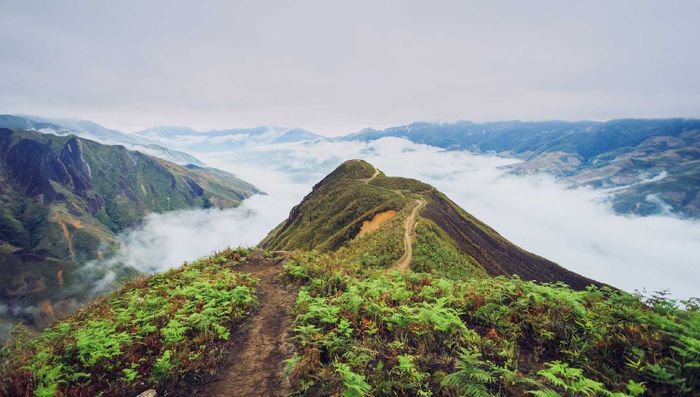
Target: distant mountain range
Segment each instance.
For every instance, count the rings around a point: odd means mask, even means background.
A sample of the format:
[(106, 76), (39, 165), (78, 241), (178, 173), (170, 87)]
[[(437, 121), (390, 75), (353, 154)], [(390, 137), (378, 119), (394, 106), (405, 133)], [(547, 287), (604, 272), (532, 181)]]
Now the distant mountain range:
[(130, 150), (134, 150), (182, 165), (190, 164), (203, 165), (201, 161), (192, 155), (160, 145), (155, 141), (137, 135), (124, 133), (116, 130), (107, 128), (93, 122), (85, 120), (53, 119), (31, 116), (0, 115), (0, 127), (15, 129), (22, 129), (31, 130), (58, 135), (74, 135), (109, 145), (121, 145)]
[(0, 288), (0, 300), (7, 306), (0, 313), (21, 318), (25, 317), (39, 325), (48, 323), (60, 312), (66, 312), (89, 293), (87, 274), (81, 270), (81, 264), (87, 261), (108, 256), (116, 247), (116, 234), (139, 224), (146, 214), (180, 209), (218, 207), (225, 208), (238, 206), (243, 200), (259, 192), (254, 186), (224, 171), (192, 165), (183, 166), (118, 146), (106, 145), (71, 135), (60, 136), (29, 130), (0, 128), (0, 278), (5, 281)]
[(257, 144), (278, 144), (300, 142), (327, 138), (309, 131), (300, 128), (266, 127), (244, 128), (220, 130), (198, 131), (188, 127), (173, 127), (161, 126), (140, 131), (135, 134), (163, 144), (170, 145), (185, 150), (204, 152), (235, 149), (246, 145)]
[(103, 127), (93, 122), (81, 120), (50, 119), (33, 116), (0, 116), (0, 127), (29, 129), (61, 135), (72, 134), (108, 144), (116, 144), (177, 163), (202, 165), (201, 161), (185, 152), (217, 152), (241, 149), (252, 146), (310, 142), (321, 140), (372, 141), (386, 137), (396, 137), (449, 150), (465, 150), (480, 154), (493, 154), (518, 158), (522, 161), (507, 168), (514, 174), (548, 173), (570, 186), (587, 186), (602, 190), (607, 196), (614, 210), (621, 214), (649, 215), (671, 213), (683, 217), (700, 218), (700, 119), (624, 119), (605, 122), (591, 121), (553, 121), (531, 122), (512, 121), (477, 123), (466, 121), (451, 123), (432, 123), (420, 122), (381, 130), (367, 129), (338, 138), (328, 138), (300, 128), (269, 127), (241, 128), (201, 131), (186, 127), (155, 127), (130, 134)]
[(444, 124), (438, 123), (417, 123), (380, 130), (368, 129), (341, 138), (348, 140), (372, 141), (385, 137), (400, 137), (416, 143), (430, 145), (451, 150), (467, 150), (483, 154), (491, 153), (519, 158), (524, 161), (509, 168), (515, 173), (547, 172), (574, 186), (589, 186), (608, 190), (615, 212), (648, 215), (669, 211), (687, 217), (700, 218), (700, 119), (629, 119), (604, 122), (589, 121), (575, 122), (558, 121), (536, 122), (501, 122), (483, 123), (461, 122)]

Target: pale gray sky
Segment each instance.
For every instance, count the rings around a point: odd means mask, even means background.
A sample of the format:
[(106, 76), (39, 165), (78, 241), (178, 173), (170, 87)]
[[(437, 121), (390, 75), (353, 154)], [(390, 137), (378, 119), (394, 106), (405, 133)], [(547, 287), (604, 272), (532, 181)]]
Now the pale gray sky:
[(189, 125), (200, 129), (268, 125), (299, 126), (330, 135), (352, 132), (367, 126), (382, 127), (418, 120), (431, 121), (517, 119), (606, 119), (624, 117), (700, 116), (700, 2), (696, 1), (429, 1), (218, 1), (194, 2), (155, 1), (0, 1), (0, 112), (84, 118), (129, 131), (153, 125)]

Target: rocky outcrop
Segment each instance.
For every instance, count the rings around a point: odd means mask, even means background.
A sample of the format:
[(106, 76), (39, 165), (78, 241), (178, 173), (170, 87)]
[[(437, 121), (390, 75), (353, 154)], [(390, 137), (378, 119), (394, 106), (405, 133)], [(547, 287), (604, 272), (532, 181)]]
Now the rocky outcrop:
[(52, 182), (62, 185), (68, 185), (71, 181), (68, 171), (51, 147), (36, 141), (22, 138), (7, 151), (6, 160), (9, 171), (12, 178), (20, 188), (24, 194), (35, 197), (41, 197), (46, 204), (65, 198), (63, 194), (53, 189)]

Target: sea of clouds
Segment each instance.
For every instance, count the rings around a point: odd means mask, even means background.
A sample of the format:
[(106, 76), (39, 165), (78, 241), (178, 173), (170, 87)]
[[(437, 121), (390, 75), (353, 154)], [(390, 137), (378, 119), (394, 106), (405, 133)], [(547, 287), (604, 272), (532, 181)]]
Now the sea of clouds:
[[(677, 298), (700, 296), (700, 271), (700, 222), (680, 219), (669, 215), (645, 217), (624, 216), (613, 213), (602, 191), (585, 188), (568, 188), (546, 175), (517, 176), (509, 174), (504, 167), (518, 160), (445, 150), (396, 138), (385, 138), (374, 142), (328, 141), (275, 145), (248, 146), (232, 151), (216, 153), (192, 153), (210, 165), (233, 173), (254, 184), (267, 193), (247, 200), (238, 208), (226, 210), (192, 210), (149, 216), (140, 228), (121, 235), (122, 249), (110, 262), (127, 265), (148, 273), (168, 269), (229, 246), (250, 246), (256, 244), (273, 228), (286, 218), (293, 205), (297, 204), (315, 183), (345, 160), (355, 158), (366, 159), (388, 175), (416, 178), (434, 185), (466, 210), (494, 228), (505, 237), (527, 250), (552, 260), (576, 272), (629, 291), (641, 290), (656, 291), (667, 289)], [(100, 286), (105, 288), (112, 282), (107, 275)]]

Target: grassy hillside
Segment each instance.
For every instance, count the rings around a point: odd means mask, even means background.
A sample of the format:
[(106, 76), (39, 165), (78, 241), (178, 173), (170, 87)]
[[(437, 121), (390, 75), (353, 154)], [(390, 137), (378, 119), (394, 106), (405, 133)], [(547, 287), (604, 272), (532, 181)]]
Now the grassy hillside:
[[(288, 219), (271, 232), (261, 244), (266, 248), (279, 250), (308, 249), (334, 250), (353, 238), (359, 231), (363, 221), (369, 220), (377, 213), (389, 210), (400, 210), (409, 202), (405, 196), (386, 188), (379, 188), (364, 181), (372, 177), (375, 168), (365, 161), (350, 161), (344, 163), (314, 186), (312, 192), (304, 198), (302, 202), (293, 208)], [(377, 178), (382, 179), (385, 177), (381, 174)]]
[[(571, 272), (552, 262), (517, 247), (486, 225), (462, 209), (430, 185), (411, 179), (386, 176), (366, 161), (352, 160), (344, 163), (316, 185), (300, 204), (293, 208), (288, 219), (271, 232), (260, 244), (263, 248), (277, 250), (315, 249), (326, 252), (333, 251), (353, 241), (358, 234), (363, 222), (370, 220), (377, 214), (389, 210), (397, 211), (399, 215), (379, 229), (396, 229), (396, 237), (401, 240), (404, 225), (401, 220), (406, 218), (414, 207), (417, 200), (424, 200), (425, 206), (418, 214), (416, 234), (416, 260), (412, 261), (413, 268), (446, 274), (462, 274), (519, 275), (522, 279), (549, 282), (562, 281), (579, 290), (597, 282)], [(401, 250), (401, 243), (394, 245)]]
[(40, 338), (33, 339), (16, 331), (15, 339), (0, 352), (1, 395), (71, 396), (102, 395), (115, 396), (134, 395), (152, 386), (173, 391), (188, 383), (206, 379), (216, 368), (228, 348), (227, 343), (232, 329), (246, 317), (256, 305), (256, 279), (245, 273), (234, 272), (236, 267), (247, 260), (248, 250), (227, 250), (165, 273), (135, 279), (114, 293), (98, 299), (87, 307), (43, 332)]
[[(367, 163), (356, 161), (346, 163), (319, 184), (292, 213), (289, 220), (272, 232), (262, 244), (296, 250), (289, 252), (228, 250), (162, 274), (135, 280), (45, 331), (37, 340), (19, 335), (0, 351), (0, 392), (12, 396), (124, 396), (155, 387), (160, 395), (213, 395), (212, 389), (196, 387), (213, 380), (239, 395), (253, 395), (272, 390), (295, 396), (511, 396), (572, 397), (697, 396), (700, 392), (700, 302), (696, 299), (678, 303), (659, 294), (646, 299), (605, 286), (593, 285), (577, 290), (562, 282), (543, 283), (516, 276), (490, 275), (489, 262), (507, 268), (526, 252), (509, 246), (496, 233), (421, 182), (383, 176)], [(351, 209), (370, 223), (384, 219), (368, 232), (367, 224), (333, 216), (335, 228), (322, 228), (330, 219), (312, 215), (325, 205)], [(449, 234), (453, 230), (467, 230), (483, 239), (478, 256), (461, 249), (463, 242)], [(461, 216), (444, 218), (412, 215), (431, 211), (429, 200), (440, 201), (441, 213), (457, 212)], [(398, 265), (407, 254), (406, 233), (413, 251), (408, 269)], [(377, 189), (393, 199), (390, 206), (382, 206), (373, 193)], [(253, 377), (258, 384), (239, 384), (241, 377), (227, 377), (231, 373)], [(230, 351), (229, 346), (246, 346), (244, 359)], [(258, 324), (257, 332), (237, 332), (242, 325)], [(293, 307), (286, 321), (281, 321), (279, 307)], [(393, 216), (376, 218), (373, 213), (391, 208)], [(277, 299), (297, 298), (283, 306)], [(293, 244), (304, 244), (312, 249), (296, 249)], [(356, 197), (347, 190), (363, 192), (364, 197)], [(327, 204), (317, 197), (325, 192)], [(275, 263), (258, 273), (263, 264)], [(416, 207), (422, 197), (426, 205)], [(310, 227), (320, 228), (317, 236)]]

